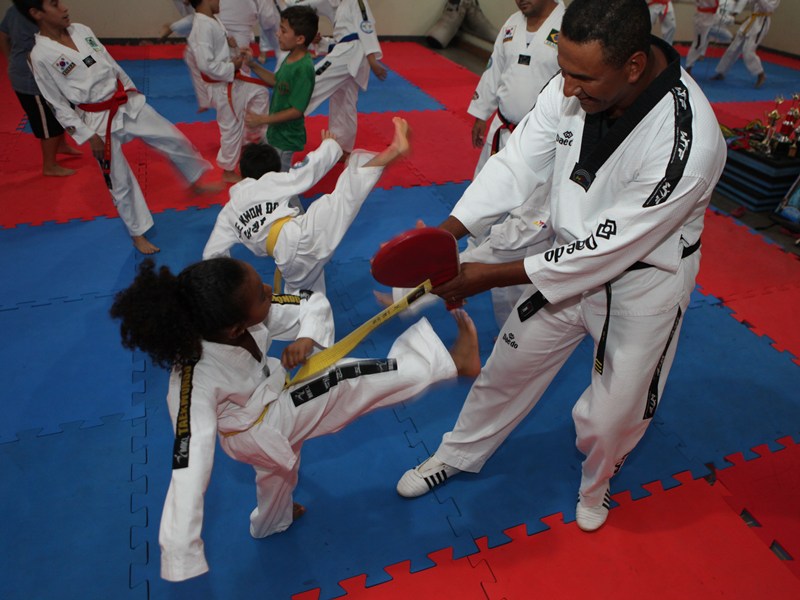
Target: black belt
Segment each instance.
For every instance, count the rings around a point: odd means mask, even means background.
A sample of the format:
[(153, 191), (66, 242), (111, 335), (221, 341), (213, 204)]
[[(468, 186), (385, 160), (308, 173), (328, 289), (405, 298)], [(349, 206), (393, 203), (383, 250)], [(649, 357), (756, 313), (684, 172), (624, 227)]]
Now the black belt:
[[(682, 251), (682, 259), (686, 258), (696, 252), (700, 248), (701, 244), (701, 239), (699, 238), (694, 244), (684, 247)], [(653, 267), (651, 264), (645, 263), (641, 261), (636, 262), (625, 270), (630, 271)]]

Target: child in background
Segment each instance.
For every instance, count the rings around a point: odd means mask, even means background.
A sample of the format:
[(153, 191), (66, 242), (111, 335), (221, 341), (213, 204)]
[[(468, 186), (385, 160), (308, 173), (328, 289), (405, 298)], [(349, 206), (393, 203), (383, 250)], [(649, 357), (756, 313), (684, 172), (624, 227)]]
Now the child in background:
[(216, 160), (217, 164), (223, 171), (222, 179), (233, 184), (241, 179), (235, 170), (246, 138), (253, 140), (263, 137), (263, 128), (245, 131), (245, 111), (266, 112), (269, 101), (269, 97), (265, 84), (260, 80), (240, 73), (246, 54), (242, 52), (217, 16), (220, 11), (220, 0), (190, 0), (195, 10), (194, 22), (188, 40), (188, 45), (204, 81), (210, 84), (212, 99), (220, 132), (220, 148)]
[(268, 115), (260, 115), (249, 112), (245, 120), (248, 126), (255, 127), (267, 124), (266, 141), (278, 151), (281, 161), (281, 171), (287, 172), (291, 166), (294, 153), (305, 149), (306, 135), (304, 113), (307, 108), (314, 88), (315, 68), (307, 47), (315, 39), (318, 29), (318, 16), (314, 10), (306, 5), (286, 8), (281, 14), (281, 22), (278, 35), (280, 50), (288, 53), (275, 74), (267, 70), (251, 58), (249, 62), (253, 72), (273, 88)]
[(36, 26), (22, 15), (16, 7), (10, 6), (0, 26), (0, 51), (8, 60), (8, 74), (11, 85), (18, 98), (36, 138), (40, 140), (42, 159), (42, 175), (47, 176), (68, 176), (74, 174), (75, 170), (60, 165), (57, 161), (57, 154), (79, 156), (80, 152), (70, 146), (65, 142), (63, 129), (39, 90), (28, 63), (28, 56), (35, 43)]
[(148, 105), (144, 96), (136, 90), (132, 81), (101, 44), (90, 28), (70, 21), (67, 7), (58, 0), (13, 0), (18, 9), (38, 26), (39, 30), (30, 58), (35, 79), (43, 95), (51, 104), (59, 121), (78, 143), (89, 141), (93, 154), (99, 161), (116, 207), (132, 238), (135, 248), (144, 254), (158, 253), (158, 248), (143, 236), (153, 226), (153, 220), (139, 185), (122, 152), (122, 144), (137, 138), (165, 154), (178, 169), (196, 193), (212, 189), (198, 184), (200, 177), (211, 167), (177, 128)]
[(268, 145), (250, 145), (244, 149), (241, 162), (242, 181), (231, 188), (229, 201), (222, 209), (203, 252), (203, 259), (227, 255), (234, 244), (242, 243), (257, 256), (272, 256), (285, 282), (285, 290), (291, 294), (303, 289), (325, 292), (323, 270), (386, 166), (409, 151), (407, 122), (396, 116), (393, 120), (395, 131), (391, 144), (379, 154), (357, 151), (353, 153), (333, 192), (314, 201), (304, 215), (291, 205), (291, 198), (308, 190), (332, 168), (342, 155), (342, 149), (330, 133), (324, 131), (321, 146), (287, 173), (278, 172), (280, 163), (277, 152)]
[[(110, 316), (121, 321), (122, 345), (148, 353), (154, 363), (171, 369), (167, 402), (175, 434), (171, 479), (162, 514), (159, 537), (161, 552), (161, 577), (172, 582), (185, 580), (208, 572), (202, 537), (204, 498), (213, 467), (216, 441), (231, 458), (254, 466), (257, 503), (250, 516), (250, 534), (257, 539), (286, 530), (306, 509), (292, 500), (298, 480), (302, 446), (305, 440), (340, 430), (364, 413), (412, 398), (437, 382), (461, 376), (475, 377), (481, 369), (475, 325), (464, 311), (453, 312), (459, 333), (450, 353), (424, 318), (397, 338), (386, 358), (367, 360), (344, 359), (316, 378), (284, 389), (286, 371), (304, 362), (313, 349), (328, 346), (334, 339), (330, 305), (322, 294), (304, 293), (298, 296), (275, 296), (249, 264), (225, 257), (192, 264), (175, 277), (166, 266), (156, 271), (153, 261), (144, 260), (132, 285), (115, 297)], [(266, 355), (272, 339), (294, 340), (283, 352), (281, 360)]]

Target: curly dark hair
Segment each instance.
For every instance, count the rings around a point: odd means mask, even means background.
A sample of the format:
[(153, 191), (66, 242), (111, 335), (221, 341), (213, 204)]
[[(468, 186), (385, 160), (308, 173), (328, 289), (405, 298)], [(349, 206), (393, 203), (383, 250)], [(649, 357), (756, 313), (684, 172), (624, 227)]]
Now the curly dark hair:
[(156, 269), (153, 259), (144, 259), (133, 282), (127, 289), (117, 293), (110, 311), (111, 318), (119, 319), (123, 347), (130, 349), (140, 349), (151, 357), (153, 363), (165, 368), (194, 363), (200, 359), (202, 352), (202, 339), (213, 339), (224, 329), (246, 320), (241, 292), (247, 274), (241, 262), (230, 258), (216, 258), (189, 265), (176, 277), (166, 265)]
[(651, 25), (649, 11), (645, 0), (573, 0), (566, 9), (562, 22), (560, 34), (573, 42), (580, 44), (595, 41), (601, 43), (604, 63), (617, 68), (622, 67), (633, 54), (639, 51), (648, 52), (650, 48)]

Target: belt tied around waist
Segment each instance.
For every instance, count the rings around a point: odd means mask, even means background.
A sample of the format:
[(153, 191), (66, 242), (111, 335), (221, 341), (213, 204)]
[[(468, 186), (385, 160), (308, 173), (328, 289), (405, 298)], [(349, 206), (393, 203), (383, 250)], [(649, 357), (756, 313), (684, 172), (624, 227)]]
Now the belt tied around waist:
[(117, 88), (112, 96), (106, 100), (95, 103), (84, 103), (76, 105), (82, 110), (86, 112), (96, 113), (108, 111), (108, 115), (104, 145), (104, 155), (100, 165), (104, 175), (108, 176), (110, 172), (111, 148), (111, 140), (112, 122), (120, 107), (128, 102), (128, 93), (139, 93), (135, 88), (125, 89), (121, 81), (117, 78)]
[(491, 151), (491, 155), (495, 154), (499, 151), (500, 135), (503, 130), (508, 130), (509, 133), (513, 132), (517, 124), (510, 121), (503, 115), (499, 109), (497, 111), (497, 116), (502, 124), (496, 131), (492, 139)]

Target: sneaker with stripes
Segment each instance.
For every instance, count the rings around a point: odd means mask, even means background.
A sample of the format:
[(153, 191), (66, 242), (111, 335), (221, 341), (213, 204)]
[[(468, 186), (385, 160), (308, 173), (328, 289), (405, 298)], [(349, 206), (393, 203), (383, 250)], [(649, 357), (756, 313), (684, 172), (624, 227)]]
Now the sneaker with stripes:
[(585, 506), (580, 496), (576, 509), (576, 520), (579, 528), (586, 532), (591, 532), (600, 528), (606, 522), (611, 504), (610, 489), (606, 486), (606, 491), (604, 495), (603, 502), (598, 506), (593, 507)]
[(443, 463), (433, 456), (415, 468), (407, 471), (398, 482), (397, 487), (398, 494), (404, 497), (411, 498), (423, 495), (444, 482), (450, 477), (460, 472), (459, 470)]

